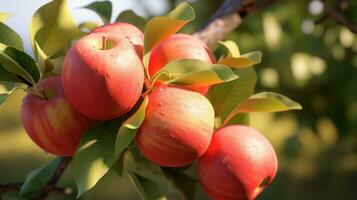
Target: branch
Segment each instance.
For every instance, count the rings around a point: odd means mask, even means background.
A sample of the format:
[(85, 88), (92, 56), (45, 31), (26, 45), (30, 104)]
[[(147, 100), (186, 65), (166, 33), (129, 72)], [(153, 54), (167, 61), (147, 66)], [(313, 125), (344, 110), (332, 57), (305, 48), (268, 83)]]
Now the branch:
[(250, 14), (255, 12), (260, 9), (265, 7), (275, 0), (225, 0), (219, 9), (214, 13), (210, 19), (208, 24), (207, 24), (199, 31), (194, 34), (194, 36), (205, 42), (208, 46), (208, 47), (212, 48), (216, 45), (218, 41), (222, 40), (231, 32), (239, 26), (242, 22), (242, 18)]
[(62, 189), (58, 190), (58, 187), (57, 189), (56, 185), (58, 181), (69, 164), (71, 160), (71, 157), (63, 157), (60, 164), (59, 165), (56, 170), (52, 177), (45, 186), (43, 190), (41, 192), (40, 199), (46, 199), (47, 195), (54, 190), (59, 191), (62, 191), (66, 195), (65, 190)]
[[(319, 23), (328, 17), (332, 18), (333, 19), (339, 23), (343, 25), (349, 29), (354, 33), (357, 33), (357, 25), (351, 22), (340, 12), (342, 9), (346, 9), (347, 7), (343, 8), (343, 3), (345, 3), (345, 1), (340, 1), (339, 9), (336, 9), (334, 8), (325, 1), (323, 1), (324, 7), (326, 14), (326, 15), (316, 22), (314, 24)], [(347, 5), (346, 3), (345, 5)]]
[(9, 184), (0, 184), (0, 194), (4, 192), (13, 190), (17, 190), (21, 187), (22, 183), (13, 183)]
[[(45, 200), (49, 193), (55, 191), (68, 195), (70, 194), (74, 191), (70, 188), (61, 188), (56, 186), (56, 185), (66, 168), (69, 164), (71, 160), (71, 157), (63, 157), (60, 163), (55, 172), (51, 178), (46, 184), (42, 190), (41, 189), (40, 199), (41, 199)], [(21, 190), (20, 189), (23, 184), (24, 183), (14, 183), (10, 184), (4, 184), (0, 185), (0, 194), (7, 191), (17, 190)]]

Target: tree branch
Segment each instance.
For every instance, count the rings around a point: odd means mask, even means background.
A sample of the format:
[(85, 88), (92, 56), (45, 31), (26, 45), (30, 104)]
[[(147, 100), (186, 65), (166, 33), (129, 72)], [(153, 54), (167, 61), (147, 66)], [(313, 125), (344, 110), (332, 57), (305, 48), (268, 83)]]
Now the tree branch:
[[(71, 188), (61, 188), (56, 186), (60, 178), (65, 170), (69, 164), (71, 160), (71, 157), (63, 157), (60, 163), (55, 172), (51, 178), (46, 184), (42, 190), (41, 189), (40, 199), (43, 200), (48, 196), (48, 194), (54, 191), (60, 192), (67, 195), (71, 194), (73, 192)], [(10, 184), (4, 184), (0, 185), (0, 194), (7, 191), (17, 190), (21, 190), (20, 189), (23, 184), (24, 183), (14, 183)]]
[(208, 47), (212, 48), (216, 45), (218, 41), (222, 40), (231, 32), (239, 26), (242, 22), (242, 18), (250, 14), (255, 12), (260, 9), (265, 7), (275, 0), (225, 0), (221, 7), (213, 14), (209, 21), (209, 23), (205, 25), (202, 29), (195, 33), (194, 36), (205, 42), (208, 46)]
[(22, 183), (13, 183), (9, 184), (0, 184), (0, 194), (4, 192), (13, 190), (17, 190), (21, 187)]
[(345, 5), (349, 6), (346, 3), (346, 1), (340, 1), (339, 8), (337, 9), (334, 8), (325, 1), (323, 1), (324, 7), (326, 14), (325, 16), (315, 22), (315, 24), (322, 22), (322, 21), (328, 17), (332, 18), (333, 19), (337, 22), (351, 30), (353, 33), (357, 33), (357, 25), (349, 21), (340, 11), (347, 8)]
[(71, 157), (63, 157), (60, 164), (59, 165), (56, 170), (52, 177), (48, 182), (44, 188), (41, 192), (40, 199), (46, 199), (47, 195), (51, 192), (55, 190), (58, 191), (63, 191), (61, 192), (65, 193), (65, 190), (62, 189), (58, 190), (58, 188), (56, 186), (57, 183), (65, 170), (69, 164), (71, 160)]

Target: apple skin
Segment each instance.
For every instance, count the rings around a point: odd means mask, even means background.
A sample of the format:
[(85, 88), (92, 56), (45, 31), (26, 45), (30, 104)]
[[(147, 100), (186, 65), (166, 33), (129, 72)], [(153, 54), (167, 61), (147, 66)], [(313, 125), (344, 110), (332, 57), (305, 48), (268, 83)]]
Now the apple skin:
[(107, 24), (99, 27), (92, 30), (91, 33), (114, 33), (121, 37), (125, 37), (129, 39), (134, 45), (137, 52), (142, 59), (144, 40), (144, 34), (135, 26), (131, 24), (123, 22), (114, 22), (116, 23)]
[[(135, 104), (139, 98), (143, 88), (144, 76), (143, 65), (132, 44), (127, 38), (123, 38), (111, 33), (91, 33), (77, 41), (66, 54), (62, 67), (62, 80), (65, 94), (72, 106), (83, 114), (90, 118), (103, 120), (118, 117), (128, 112)], [(107, 38), (108, 43), (114, 45), (111, 49), (101, 50), (103, 37)]]
[(48, 100), (43, 99), (30, 93), (23, 99), (21, 110), (21, 117), (23, 126), (30, 137), (38, 146), (47, 152), (60, 156), (71, 156), (75, 153), (77, 146), (84, 131), (92, 125), (95, 121), (84, 116), (73, 108), (65, 97), (60, 77), (50, 77), (39, 82), (36, 88), (42, 88), (46, 93), (50, 91), (56, 95)]
[[(182, 59), (197, 59), (205, 62), (211, 64), (215, 62), (214, 57), (207, 46), (203, 42), (196, 38), (190, 35), (186, 34), (175, 34), (163, 41), (153, 48), (150, 55), (149, 64), (148, 68), (150, 76), (152, 76), (167, 64), (172, 61)], [(204, 86), (194, 87), (190, 86), (185, 88), (198, 92), (204, 95), (208, 92), (210, 86)]]
[(147, 106), (145, 119), (138, 131), (136, 137), (136, 142), (139, 149), (144, 156), (151, 161), (161, 166), (172, 167), (184, 166), (192, 162), (204, 153), (208, 147), (212, 137), (214, 122), (214, 111), (212, 105), (204, 96), (199, 93), (179, 88), (161, 86), (149, 95), (149, 102)]
[[(264, 190), (266, 186), (272, 182), (276, 174), (278, 165), (276, 154), (271, 144), (264, 136), (254, 129), (246, 126), (238, 125), (231, 125), (217, 130), (213, 135), (211, 143), (207, 151), (199, 160), (197, 165), (200, 182), (205, 190), (212, 199), (217, 200), (252, 200)], [(260, 187), (258, 186), (267, 178), (269, 179), (267, 183)]]

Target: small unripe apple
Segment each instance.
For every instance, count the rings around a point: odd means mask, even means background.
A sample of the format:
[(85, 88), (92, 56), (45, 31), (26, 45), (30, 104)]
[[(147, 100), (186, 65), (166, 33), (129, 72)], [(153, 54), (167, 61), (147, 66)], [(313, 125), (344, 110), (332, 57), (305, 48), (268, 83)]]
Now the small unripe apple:
[(97, 28), (96, 28), (90, 32), (95, 33), (114, 33), (121, 37), (125, 37), (129, 39), (134, 45), (137, 52), (140, 57), (142, 57), (143, 52), (144, 38), (144, 34), (135, 26), (131, 24), (123, 22), (117, 22), (115, 23), (107, 24)]
[(219, 200), (252, 200), (264, 190), (266, 186), (272, 182), (276, 174), (278, 165), (276, 154), (271, 144), (264, 136), (254, 129), (246, 126), (238, 125), (232, 125), (217, 130), (213, 135), (211, 143), (205, 154), (200, 158), (197, 166), (200, 182), (205, 190), (212, 199)]
[[(157, 46), (152, 49), (150, 56), (148, 69), (151, 76), (153, 75), (167, 64), (172, 61), (182, 59), (197, 59), (205, 62), (210, 64), (214, 63), (214, 58), (208, 47), (204, 43), (198, 39), (190, 35), (186, 34), (175, 34), (158, 44)], [(186, 88), (199, 92), (204, 95), (208, 92), (209, 86), (201, 86), (199, 87), (186, 87)]]
[(65, 94), (73, 107), (88, 117), (95, 119), (109, 119), (121, 116), (130, 110), (135, 104), (139, 98), (142, 91), (144, 78), (143, 65), (141, 60), (137, 54), (133, 45), (129, 40), (112, 33), (91, 33), (77, 41), (69, 50), (66, 55), (62, 67), (62, 78)]
[(75, 153), (77, 146), (84, 131), (94, 123), (94, 120), (87, 118), (72, 107), (64, 95), (60, 77), (51, 77), (40, 81), (36, 87), (45, 95), (47, 99), (42, 98), (29, 92), (23, 101), (21, 109), (21, 117), (24, 128), (32, 140), (41, 148), (47, 152), (60, 156), (71, 156)]
[(162, 166), (173, 167), (185, 166), (195, 160), (205, 152), (211, 140), (214, 122), (214, 111), (212, 106), (208, 100), (202, 95), (196, 92), (174, 87), (165, 87), (161, 86), (149, 95), (149, 102), (146, 109), (146, 116), (144, 121), (137, 133), (136, 140), (138, 147), (142, 154), (148, 159), (157, 164)]

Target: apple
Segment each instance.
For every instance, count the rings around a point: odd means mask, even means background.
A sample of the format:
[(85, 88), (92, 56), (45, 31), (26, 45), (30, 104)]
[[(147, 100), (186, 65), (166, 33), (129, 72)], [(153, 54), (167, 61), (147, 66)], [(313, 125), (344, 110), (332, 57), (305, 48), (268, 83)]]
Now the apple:
[(135, 104), (139, 98), (143, 88), (144, 74), (142, 61), (136, 52), (134, 46), (128, 39), (113, 33), (91, 33), (78, 40), (69, 50), (66, 55), (62, 67), (62, 80), (65, 94), (72, 106), (83, 114), (90, 118), (104, 120), (118, 117), (128, 112)]
[(129, 39), (134, 45), (137, 52), (142, 59), (144, 40), (144, 34), (135, 26), (131, 24), (123, 22), (114, 22), (116, 23), (107, 24), (97, 28), (96, 28), (90, 32), (95, 33), (114, 33), (121, 37), (125, 37)]
[[(182, 59), (197, 59), (205, 62), (211, 64), (215, 62), (214, 57), (207, 46), (203, 42), (196, 38), (190, 35), (186, 34), (175, 34), (158, 44), (157, 46), (152, 49), (149, 60), (149, 64), (148, 68), (150, 76), (152, 76), (167, 64), (172, 61)], [(204, 95), (208, 92), (210, 86), (205, 86), (193, 87), (189, 86), (188, 89), (193, 90), (199, 92)]]
[(136, 137), (136, 142), (139, 149), (144, 156), (151, 161), (159, 165), (169, 167), (175, 167), (184, 166), (192, 162), (204, 153), (208, 147), (212, 137), (214, 122), (214, 111), (212, 105), (204, 96), (199, 93), (179, 88), (161, 86), (149, 95), (149, 102), (146, 109), (146, 115), (144, 121), (138, 130)]
[(71, 156), (75, 153), (77, 146), (84, 131), (94, 123), (94, 120), (87, 118), (72, 107), (64, 95), (60, 77), (50, 77), (39, 82), (35, 88), (41, 89), (48, 99), (44, 99), (29, 92), (24, 99), (21, 108), (21, 117), (24, 128), (32, 140), (41, 148), (47, 152), (60, 156)]
[(204, 189), (212, 199), (219, 200), (252, 200), (265, 189), (266, 186), (272, 182), (276, 174), (278, 165), (276, 154), (271, 144), (264, 136), (254, 129), (243, 125), (231, 125), (217, 130), (213, 135), (211, 143), (203, 156), (199, 159), (197, 167), (199, 179)]

